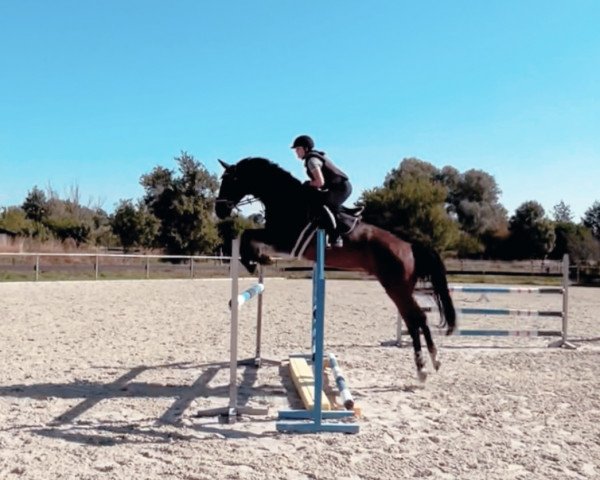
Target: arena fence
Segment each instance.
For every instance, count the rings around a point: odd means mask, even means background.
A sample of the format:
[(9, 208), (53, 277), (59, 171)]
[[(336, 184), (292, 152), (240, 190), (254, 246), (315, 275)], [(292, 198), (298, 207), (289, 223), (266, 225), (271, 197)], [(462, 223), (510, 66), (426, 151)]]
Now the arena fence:
[(21, 274), (27, 279), (38, 281), (44, 279), (44, 275), (54, 273), (68, 274), (98, 280), (104, 274), (118, 276), (128, 272), (147, 279), (158, 277), (161, 272), (173, 277), (195, 278), (199, 274), (197, 266), (201, 265), (202, 275), (213, 276), (217, 275), (225, 277), (228, 271), (229, 256), (167, 255), (145, 254), (113, 254), (91, 253), (0, 253), (0, 274)]

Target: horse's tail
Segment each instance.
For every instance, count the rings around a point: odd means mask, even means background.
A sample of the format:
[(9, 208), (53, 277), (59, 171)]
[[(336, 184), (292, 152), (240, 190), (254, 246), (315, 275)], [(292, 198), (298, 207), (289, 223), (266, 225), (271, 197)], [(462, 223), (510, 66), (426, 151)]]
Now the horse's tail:
[(440, 327), (447, 326), (447, 335), (453, 334), (456, 324), (456, 313), (449, 290), (446, 275), (446, 268), (439, 254), (432, 248), (421, 245), (412, 244), (412, 248), (415, 261), (415, 265), (416, 275), (418, 279), (427, 279), (431, 282), (433, 289), (433, 295), (440, 313)]

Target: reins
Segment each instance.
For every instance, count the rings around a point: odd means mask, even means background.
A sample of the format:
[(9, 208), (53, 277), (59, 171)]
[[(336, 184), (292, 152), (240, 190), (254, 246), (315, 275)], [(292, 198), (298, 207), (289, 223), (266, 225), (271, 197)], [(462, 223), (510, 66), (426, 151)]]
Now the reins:
[(253, 196), (248, 196), (246, 197), (236, 204), (232, 200), (222, 199), (217, 198), (214, 203), (225, 203), (227, 207), (231, 209), (235, 209), (239, 211), (241, 206), (249, 205), (261, 201)]

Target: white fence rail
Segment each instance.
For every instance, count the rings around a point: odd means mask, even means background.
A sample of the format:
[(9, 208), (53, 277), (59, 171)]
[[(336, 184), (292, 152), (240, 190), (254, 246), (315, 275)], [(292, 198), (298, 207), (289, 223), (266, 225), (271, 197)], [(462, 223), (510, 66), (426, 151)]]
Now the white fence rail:
[[(227, 276), (228, 270), (224, 263), (228, 263), (230, 257), (224, 256), (170, 255), (162, 255), (86, 253), (11, 253), (0, 252), (0, 273), (23, 273), (34, 272), (34, 278), (37, 282), (43, 275), (44, 271), (75, 272), (93, 271), (93, 279), (98, 279), (102, 271), (113, 272), (120, 270), (143, 270), (146, 278), (151, 278), (152, 267), (159, 267), (176, 269), (180, 272), (188, 270), (187, 276), (194, 278), (197, 264), (201, 262), (219, 267), (217, 270)], [(172, 263), (159, 263), (163, 260), (172, 261)], [(137, 261), (137, 263), (127, 262), (130, 260)], [(207, 271), (206, 265), (202, 270)], [(45, 265), (43, 259), (48, 260)], [(66, 259), (61, 261), (56, 259)]]

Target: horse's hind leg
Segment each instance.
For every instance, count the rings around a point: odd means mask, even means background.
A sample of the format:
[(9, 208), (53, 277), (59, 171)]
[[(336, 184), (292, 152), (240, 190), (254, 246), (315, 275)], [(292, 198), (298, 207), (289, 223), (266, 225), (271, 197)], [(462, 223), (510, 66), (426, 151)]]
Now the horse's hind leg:
[(441, 363), (437, 358), (438, 352), (432, 337), (430, 329), (427, 323), (427, 317), (425, 313), (413, 298), (413, 313), (411, 313), (414, 323), (418, 325), (417, 330), (423, 334), (432, 363), (435, 370), (439, 370)]
[[(421, 327), (426, 324), (426, 315), (413, 297), (407, 286), (398, 284), (397, 282), (386, 281), (381, 275), (379, 279), (389, 297), (393, 300), (405, 323), (412, 340), (414, 352), (414, 358), (419, 380), (425, 381), (427, 377), (425, 370), (425, 363), (423, 356), (420, 335)], [(430, 334), (429, 339), (432, 342)]]
[[(425, 314), (416, 302), (411, 298), (412, 302), (404, 302), (400, 310), (401, 315), (404, 320), (412, 340), (414, 352), (414, 358), (419, 380), (425, 381), (427, 377), (427, 373), (425, 370), (425, 364), (420, 340), (421, 326), (425, 324), (426, 317)], [(431, 348), (426, 336), (426, 340), (429, 351), (431, 355)], [(429, 336), (429, 340), (431, 340), (431, 336)]]
[(430, 356), (433, 365), (435, 370), (439, 370), (441, 363), (437, 358), (437, 349), (433, 341), (430, 329), (425, 320), (425, 321), (421, 326), (421, 330), (425, 339)]

